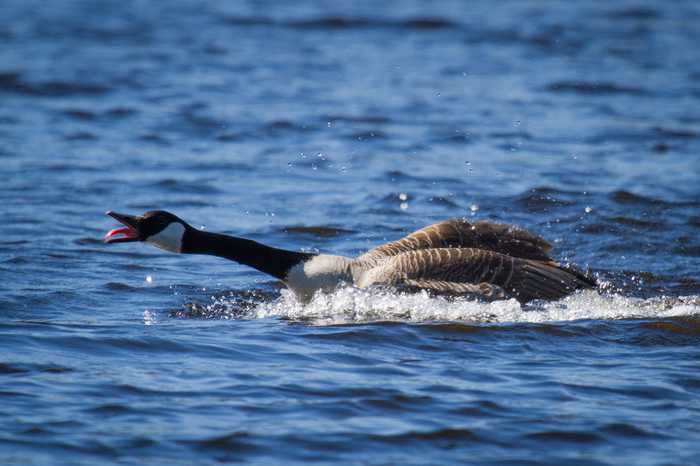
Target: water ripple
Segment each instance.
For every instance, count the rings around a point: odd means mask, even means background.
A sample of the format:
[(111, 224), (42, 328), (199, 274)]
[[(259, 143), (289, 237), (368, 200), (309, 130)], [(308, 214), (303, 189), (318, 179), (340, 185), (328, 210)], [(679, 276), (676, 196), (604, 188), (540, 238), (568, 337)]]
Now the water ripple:
[(651, 94), (647, 90), (639, 87), (625, 86), (608, 82), (595, 82), (571, 81), (559, 81), (551, 84), (546, 88), (548, 91), (558, 93), (574, 93), (586, 95), (625, 95), (642, 96)]
[[(696, 60), (698, 11), (693, 2), (502, 2), (496, 15), (489, 2), (441, 2), (438, 9), (415, 0), (388, 3), (303, 0), (292, 5), (251, 2), (104, 2), (88, 11), (85, 2), (42, 3), (35, 0), (4, 0), (0, 79), (1, 201), (0, 244), (0, 464), (69, 464), (446, 464), (539, 465), (696, 464), (700, 358), (700, 197), (697, 155), (700, 150), (700, 61)], [(378, 289), (346, 289), (319, 295), (303, 306), (283, 285), (248, 267), (214, 257), (167, 253), (143, 244), (105, 245), (101, 237), (115, 224), (102, 213), (111, 208), (136, 213), (164, 207), (198, 227), (249, 237), (275, 247), (357, 254), (430, 223), (459, 216), (518, 224), (547, 238), (557, 259), (592, 269), (602, 288), (550, 303), (478, 302)]]
[(35, 82), (22, 78), (19, 73), (7, 72), (0, 72), (0, 92), (22, 94), (30, 96), (51, 97), (60, 97), (82, 95), (99, 95), (107, 93), (110, 89), (104, 85), (86, 83), (82, 81), (77, 81), (73, 82), (69, 81), (52, 80), (40, 82)]

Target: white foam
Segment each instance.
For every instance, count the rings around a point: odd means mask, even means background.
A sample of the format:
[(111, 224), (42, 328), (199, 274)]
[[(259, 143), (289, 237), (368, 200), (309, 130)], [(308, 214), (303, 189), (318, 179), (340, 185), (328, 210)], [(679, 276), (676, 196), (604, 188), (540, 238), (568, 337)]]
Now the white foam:
[(522, 307), (516, 300), (498, 301), (491, 303), (482, 303), (464, 298), (446, 298), (430, 296), (426, 293), (408, 294), (398, 293), (383, 289), (368, 289), (344, 288), (329, 294), (318, 292), (308, 304), (301, 304), (289, 290), (282, 290), (279, 298), (271, 302), (264, 302), (251, 307), (247, 317), (261, 318), (276, 317), (325, 325), (382, 321), (426, 322), (431, 321), (462, 321), (474, 323), (518, 323), (525, 322), (532, 323), (555, 322), (594, 319), (659, 318), (684, 315), (700, 314), (700, 297), (656, 297), (647, 299), (628, 297), (617, 294), (600, 294), (595, 291), (580, 292), (556, 302)]

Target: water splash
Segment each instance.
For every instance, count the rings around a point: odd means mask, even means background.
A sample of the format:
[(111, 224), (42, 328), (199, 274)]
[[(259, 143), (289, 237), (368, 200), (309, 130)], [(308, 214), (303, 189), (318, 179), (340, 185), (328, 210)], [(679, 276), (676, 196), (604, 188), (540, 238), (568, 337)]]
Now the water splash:
[(143, 321), (144, 325), (148, 326), (156, 324), (158, 322), (158, 318), (156, 313), (150, 310), (146, 309), (143, 313)]
[(299, 302), (289, 290), (281, 290), (281, 295), (275, 298), (268, 295), (268, 299), (258, 300), (256, 296), (247, 294), (239, 296), (232, 294), (213, 298), (211, 303), (204, 305), (188, 305), (190, 309), (196, 309), (197, 313), (191, 313), (189, 317), (222, 318), (277, 318), (319, 325), (333, 325), (382, 321), (415, 322), (454, 321), (472, 323), (545, 323), (584, 320), (606, 320), (652, 318), (665, 318), (675, 316), (700, 314), (700, 296), (678, 297), (660, 296), (646, 299), (615, 294), (601, 294), (595, 291), (580, 292), (555, 302), (521, 305), (514, 299), (489, 303), (478, 302), (467, 298), (452, 298), (432, 296), (425, 292), (412, 294), (400, 293), (387, 289), (361, 289), (349, 287), (330, 293), (317, 293), (311, 302), (305, 305)]

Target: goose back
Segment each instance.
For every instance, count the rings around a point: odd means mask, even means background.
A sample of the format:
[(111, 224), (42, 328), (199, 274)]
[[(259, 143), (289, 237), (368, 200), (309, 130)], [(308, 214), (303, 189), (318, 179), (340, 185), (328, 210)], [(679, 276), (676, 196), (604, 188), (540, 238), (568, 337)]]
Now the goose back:
[(472, 222), (462, 218), (456, 218), (433, 224), (416, 231), (401, 239), (376, 247), (359, 257), (358, 261), (370, 264), (376, 264), (387, 258), (411, 251), (425, 250), (435, 248), (466, 248), (481, 249), (520, 258), (544, 261), (553, 261), (549, 254), (552, 246), (541, 237), (526, 230), (516, 226), (485, 221), (476, 221)]

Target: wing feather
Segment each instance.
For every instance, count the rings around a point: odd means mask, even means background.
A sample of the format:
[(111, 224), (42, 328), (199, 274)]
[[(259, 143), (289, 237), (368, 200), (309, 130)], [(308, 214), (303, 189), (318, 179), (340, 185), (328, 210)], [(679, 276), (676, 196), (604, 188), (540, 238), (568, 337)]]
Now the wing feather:
[(467, 294), (476, 296), (489, 301), (494, 300), (502, 299), (506, 297), (504, 290), (496, 285), (485, 283), (474, 284), (454, 282), (439, 280), (426, 280), (428, 279), (415, 280), (409, 279), (404, 281), (402, 285), (407, 288), (415, 290), (428, 290), (442, 294), (457, 295), (463, 295)]
[(520, 258), (544, 261), (553, 261), (549, 255), (552, 246), (541, 237), (526, 230), (516, 226), (485, 221), (471, 221), (460, 218), (443, 221), (430, 225), (414, 232), (403, 238), (380, 246), (371, 250), (359, 257), (357, 261), (374, 264), (384, 259), (398, 255), (406, 252), (436, 248), (469, 248), (482, 249)]
[(453, 294), (468, 293), (486, 296), (499, 294), (497, 290), (502, 290), (504, 294), (524, 302), (539, 299), (555, 300), (563, 297), (578, 289), (591, 288), (596, 282), (590, 278), (569, 271), (553, 263), (507, 256), (490, 250), (467, 248), (436, 248), (413, 250), (401, 253), (389, 259), (370, 271), (370, 278), (364, 284), (386, 284), (396, 286), (408, 286)]

